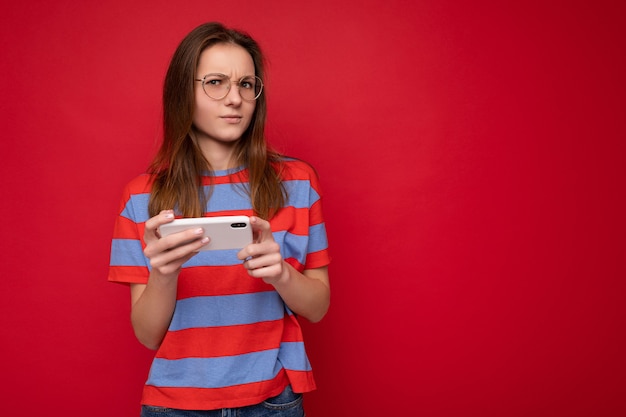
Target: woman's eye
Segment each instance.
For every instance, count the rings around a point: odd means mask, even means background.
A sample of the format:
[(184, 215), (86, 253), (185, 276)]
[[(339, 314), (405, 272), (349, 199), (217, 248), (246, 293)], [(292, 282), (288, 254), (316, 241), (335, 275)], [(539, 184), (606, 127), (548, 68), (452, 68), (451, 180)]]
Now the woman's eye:
[(248, 81), (244, 80), (240, 82), (240, 87), (246, 89), (252, 89), (254, 88), (254, 84), (250, 81)]
[(210, 80), (206, 80), (205, 84), (214, 85), (212, 86), (217, 86), (221, 84), (222, 82), (222, 80), (220, 79), (208, 79)]

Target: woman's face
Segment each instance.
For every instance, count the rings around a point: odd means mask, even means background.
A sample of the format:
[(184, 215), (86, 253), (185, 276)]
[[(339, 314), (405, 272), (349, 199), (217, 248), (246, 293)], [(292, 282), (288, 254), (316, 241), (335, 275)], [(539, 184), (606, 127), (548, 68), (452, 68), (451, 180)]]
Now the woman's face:
[(199, 146), (204, 150), (209, 150), (226, 147), (231, 148), (242, 135), (251, 122), (257, 101), (249, 101), (242, 99), (237, 83), (242, 77), (256, 75), (253, 60), (249, 53), (240, 46), (228, 43), (220, 43), (205, 49), (200, 56), (195, 79), (201, 79), (209, 74), (222, 74), (228, 76), (232, 83), (227, 95), (223, 98), (218, 100), (211, 98), (205, 94), (201, 82), (195, 81), (195, 106), (193, 120), (194, 129)]

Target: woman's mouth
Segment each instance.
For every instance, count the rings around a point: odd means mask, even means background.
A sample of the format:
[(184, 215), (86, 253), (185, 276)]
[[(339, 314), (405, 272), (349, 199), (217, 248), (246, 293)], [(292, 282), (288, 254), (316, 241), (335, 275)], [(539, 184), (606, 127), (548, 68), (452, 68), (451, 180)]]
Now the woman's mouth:
[(223, 115), (225, 116), (220, 116), (221, 119), (228, 123), (234, 124), (239, 123), (242, 119), (242, 117), (238, 115)]

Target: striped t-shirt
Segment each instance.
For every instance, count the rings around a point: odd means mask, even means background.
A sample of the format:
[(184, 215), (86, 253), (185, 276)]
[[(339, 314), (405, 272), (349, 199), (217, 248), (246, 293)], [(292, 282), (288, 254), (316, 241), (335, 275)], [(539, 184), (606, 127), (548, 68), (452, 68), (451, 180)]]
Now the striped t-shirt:
[[(248, 275), (236, 255), (238, 250), (201, 251), (183, 266), (179, 275), (176, 307), (167, 333), (154, 358), (142, 397), (143, 404), (182, 409), (206, 410), (238, 407), (260, 403), (267, 398), (277, 395), (290, 383), (295, 392), (307, 392), (316, 388), (297, 317), (292, 313), (272, 286)], [(286, 160), (282, 165), (281, 175), (288, 197), (285, 205), (270, 221), (274, 238), (280, 246), (283, 259), (299, 271), (327, 266), (330, 261), (317, 174), (309, 165), (300, 161)], [(148, 283), (150, 262), (143, 254), (143, 240), (144, 222), (149, 219), (148, 206), (151, 184), (149, 175), (142, 175), (130, 182), (124, 192), (112, 242), (109, 281), (124, 283)], [(212, 177), (203, 178), (205, 186), (212, 188), (206, 210), (207, 216), (254, 215), (247, 192), (247, 169), (238, 169), (214, 172)]]

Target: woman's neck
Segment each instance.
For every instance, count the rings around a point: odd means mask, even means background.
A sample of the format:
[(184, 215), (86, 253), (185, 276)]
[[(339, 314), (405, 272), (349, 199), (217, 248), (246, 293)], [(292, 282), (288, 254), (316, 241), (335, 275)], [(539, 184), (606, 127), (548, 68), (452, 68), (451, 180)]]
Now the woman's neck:
[(230, 143), (223, 143), (207, 140), (198, 140), (198, 145), (203, 155), (209, 163), (212, 170), (217, 171), (230, 169), (235, 167), (238, 163), (233, 158), (236, 142)]

